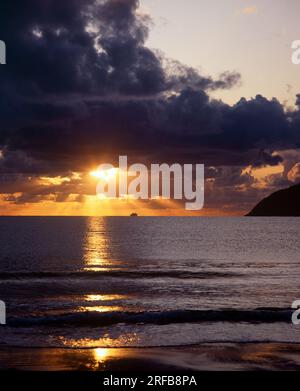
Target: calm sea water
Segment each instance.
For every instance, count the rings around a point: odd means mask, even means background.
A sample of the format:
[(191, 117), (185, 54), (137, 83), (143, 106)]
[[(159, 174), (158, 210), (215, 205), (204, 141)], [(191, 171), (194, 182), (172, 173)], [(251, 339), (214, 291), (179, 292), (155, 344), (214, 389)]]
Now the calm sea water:
[(0, 299), (7, 303), (7, 326), (0, 326), (0, 346), (59, 347), (102, 347), (181, 346), (206, 342), (243, 342), (266, 341), (300, 342), (300, 328), (291, 324), (291, 303), (300, 298), (300, 218), (64, 218), (20, 218), (2, 217), (0, 221)]

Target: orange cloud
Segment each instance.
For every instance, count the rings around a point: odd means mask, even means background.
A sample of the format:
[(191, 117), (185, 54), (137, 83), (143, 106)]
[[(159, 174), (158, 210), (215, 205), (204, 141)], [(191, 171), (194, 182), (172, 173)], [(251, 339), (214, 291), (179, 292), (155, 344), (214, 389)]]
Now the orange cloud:
[(287, 176), (290, 181), (293, 182), (298, 182), (300, 179), (300, 163), (296, 163), (289, 172)]

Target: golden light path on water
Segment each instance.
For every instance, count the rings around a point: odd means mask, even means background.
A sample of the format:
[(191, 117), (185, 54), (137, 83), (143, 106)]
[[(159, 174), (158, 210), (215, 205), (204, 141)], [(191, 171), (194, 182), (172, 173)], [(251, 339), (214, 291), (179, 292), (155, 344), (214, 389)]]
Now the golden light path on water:
[[(128, 298), (128, 296), (124, 295), (115, 295), (111, 294), (113, 295), (88, 295), (84, 296), (84, 299), (89, 305), (83, 307), (79, 307), (78, 310), (80, 312), (88, 311), (91, 312), (108, 312), (123, 311), (124, 309), (123, 307), (115, 305), (111, 305), (107, 303), (109, 303)], [(102, 305), (99, 305), (99, 301), (100, 303)]]
[(86, 301), (92, 301), (90, 302), (99, 301), (108, 301), (119, 300), (127, 298), (127, 296), (125, 295), (112, 294), (104, 295), (96, 294), (92, 294), (90, 295), (86, 295), (85, 298)]
[(128, 332), (121, 335), (117, 338), (111, 338), (108, 332), (98, 339), (84, 338), (74, 339), (61, 336), (58, 338), (60, 345), (67, 348), (82, 349), (90, 348), (97, 349), (121, 348), (130, 347), (136, 347), (139, 341), (139, 336), (134, 332)]
[(107, 312), (115, 312), (122, 311), (123, 309), (123, 307), (119, 306), (83, 306), (85, 307), (80, 307), (78, 308), (78, 312), (98, 312), (102, 313)]
[[(86, 221), (86, 232), (83, 243), (83, 271), (94, 273), (107, 272), (118, 269), (118, 264), (111, 261), (109, 251), (110, 241), (107, 235), (107, 228), (105, 219), (101, 218), (88, 218)], [(93, 349), (93, 358), (90, 364), (94, 368), (104, 363), (108, 355), (112, 355), (114, 350), (114, 357), (117, 351), (120, 355), (119, 349), (112, 349), (115, 347), (128, 347), (136, 346), (139, 339), (135, 333), (126, 333), (119, 335), (114, 338), (102, 329), (101, 322), (99, 322), (99, 339), (95, 328), (96, 334), (94, 338), (86, 338), (83, 330), (80, 338), (70, 338), (63, 336), (58, 337), (59, 344), (64, 347), (78, 349), (83, 351), (86, 349)], [(109, 293), (108, 294), (95, 291), (95, 293), (85, 294), (77, 299), (87, 304), (78, 306), (76, 312), (90, 313), (95, 312), (103, 313), (108, 312), (121, 312), (127, 309), (123, 306), (118, 304), (119, 301), (128, 299), (129, 295)], [(99, 280), (99, 289), (101, 289), (101, 284)]]
[(112, 301), (113, 302), (128, 298), (128, 296), (124, 295), (113, 294), (105, 295), (91, 294), (93, 295), (86, 295), (85, 294), (84, 299), (90, 305), (79, 307), (78, 310), (80, 312), (110, 312), (123, 311), (125, 307), (114, 305), (110, 305)]
[(118, 349), (110, 348), (112, 349), (102, 348), (98, 348), (93, 350), (93, 355), (88, 365), (89, 369), (94, 370), (105, 369), (106, 365), (112, 360), (116, 360), (115, 359), (119, 360), (127, 357), (128, 353), (126, 352), (122, 349)]
[(109, 240), (106, 233), (105, 219), (99, 218), (88, 218), (85, 237), (83, 245), (84, 255), (83, 253), (84, 261), (84, 271), (93, 271), (98, 272), (103, 271), (107, 271), (112, 270), (113, 264), (109, 258)]

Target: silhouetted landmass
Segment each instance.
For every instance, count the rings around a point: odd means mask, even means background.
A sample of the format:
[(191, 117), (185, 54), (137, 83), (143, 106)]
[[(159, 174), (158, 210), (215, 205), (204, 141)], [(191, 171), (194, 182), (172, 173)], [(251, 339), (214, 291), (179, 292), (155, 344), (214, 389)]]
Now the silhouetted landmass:
[(260, 202), (247, 216), (300, 216), (300, 183), (287, 189), (281, 190), (274, 193)]

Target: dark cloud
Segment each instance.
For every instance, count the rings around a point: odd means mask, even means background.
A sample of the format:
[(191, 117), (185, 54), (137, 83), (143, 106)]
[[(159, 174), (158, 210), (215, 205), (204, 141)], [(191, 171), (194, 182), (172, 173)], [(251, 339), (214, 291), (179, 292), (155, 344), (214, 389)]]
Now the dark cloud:
[(9, 0), (1, 2), (0, 16), (1, 36), (8, 44), (8, 66), (0, 68), (1, 95), (0, 101), (1, 129), (0, 142), (7, 151), (20, 151), (39, 161), (61, 160), (62, 168), (68, 159), (69, 164), (75, 161), (74, 155), (80, 153), (85, 156), (100, 154), (106, 151), (113, 152), (116, 146), (126, 153), (142, 151), (153, 152), (161, 142), (157, 143), (160, 138), (167, 148), (171, 140), (174, 147), (180, 143), (186, 131), (186, 146), (193, 144), (197, 134), (207, 134), (215, 129), (217, 104), (210, 102), (206, 91), (210, 89), (229, 88), (239, 82), (239, 74), (224, 72), (218, 80), (202, 76), (194, 69), (166, 58), (145, 46), (149, 31), (149, 17), (138, 13), (139, 2), (135, 0), (65, 0), (61, 2), (50, 0), (26, 0), (21, 3)]
[(271, 154), (265, 151), (260, 151), (260, 152), (257, 157), (257, 158), (252, 165), (255, 168), (268, 165), (269, 166), (276, 166), (281, 163), (283, 162), (283, 158), (279, 155), (277, 154)]
[(165, 68), (162, 64), (162, 58), (144, 45), (149, 33), (149, 17), (136, 14), (139, 4), (138, 0), (65, 0), (60, 2), (56, 0), (25, 0), (21, 2), (5, 0), (1, 3), (0, 14), (1, 36), (7, 44), (9, 64), (1, 74), (1, 83), (4, 90), (26, 96), (40, 97), (45, 94), (82, 94), (111, 95), (115, 94), (144, 96), (166, 92), (184, 85), (188, 85), (200, 88), (227, 88), (239, 80), (238, 74), (226, 72), (216, 81), (202, 76), (195, 70), (174, 62)]

